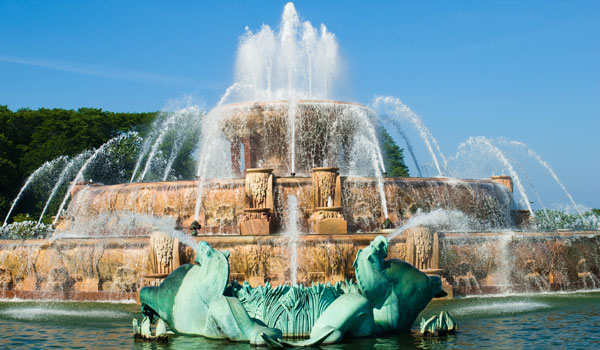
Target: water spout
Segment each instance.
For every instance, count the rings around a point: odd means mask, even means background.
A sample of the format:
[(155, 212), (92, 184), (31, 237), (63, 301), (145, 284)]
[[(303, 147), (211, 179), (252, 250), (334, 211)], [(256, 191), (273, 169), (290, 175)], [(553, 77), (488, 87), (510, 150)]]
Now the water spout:
[(82, 159), (89, 156), (90, 151), (84, 151), (69, 161), (67, 165), (63, 169), (58, 178), (58, 179), (53, 188), (50, 195), (47, 200), (38, 220), (37, 225), (40, 224), (49, 205), (61, 186), (62, 185), (75, 164), (77, 164), (82, 161)]
[(53, 225), (56, 225), (74, 187), (83, 179), (83, 175), (85, 171), (92, 162), (110, 146), (119, 142), (132, 136), (138, 136), (137, 132), (128, 132), (117, 136), (111, 139), (98, 148), (85, 162), (79, 170), (76, 176), (68, 190), (65, 195), (57, 212)]
[(27, 179), (25, 183), (20, 190), (18, 194), (13, 201), (5, 219), (2, 226), (6, 226), (9, 218), (18, 201), (21, 197), (23, 193), (34, 180), (41, 174), (47, 170), (54, 167), (58, 163), (63, 162), (67, 160), (67, 156), (61, 156), (50, 161), (46, 162), (32, 173)]
[(300, 231), (298, 220), (299, 220), (298, 216), (299, 210), (297, 197), (294, 195), (290, 195), (287, 200), (287, 206), (288, 214), (284, 232), (283, 235), (287, 241), (287, 247), (290, 258), (290, 280), (291, 285), (297, 285), (298, 263), (298, 247)]

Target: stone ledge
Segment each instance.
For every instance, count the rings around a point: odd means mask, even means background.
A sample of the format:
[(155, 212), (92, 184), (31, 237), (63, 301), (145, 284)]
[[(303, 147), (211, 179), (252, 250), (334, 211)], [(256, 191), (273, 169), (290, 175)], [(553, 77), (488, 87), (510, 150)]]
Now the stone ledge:
[(14, 291), (0, 291), (0, 300), (7, 299), (39, 300), (53, 300), (86, 301), (136, 301), (137, 296), (137, 292), (83, 292), (79, 291), (61, 292), (24, 291)]

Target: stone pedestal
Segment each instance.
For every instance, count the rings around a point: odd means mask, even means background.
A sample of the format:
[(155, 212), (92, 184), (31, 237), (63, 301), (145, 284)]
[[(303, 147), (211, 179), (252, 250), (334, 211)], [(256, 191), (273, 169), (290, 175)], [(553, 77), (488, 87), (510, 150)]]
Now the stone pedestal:
[(525, 209), (521, 209), (512, 211), (515, 223), (517, 227), (528, 228), (532, 226), (534, 224), (533, 219), (531, 216), (531, 212), (529, 210)]
[(513, 182), (511, 177), (506, 175), (499, 175), (497, 176), (493, 176), (492, 175), (491, 180), (502, 185), (506, 186), (510, 192), (511, 193), (513, 193)]
[(240, 219), (240, 231), (241, 235), (270, 235), (272, 228), (272, 216), (270, 208), (248, 208), (244, 210), (244, 215)]
[(311, 200), (312, 198), (312, 213), (309, 219), (312, 234), (347, 234), (347, 222), (342, 214), (341, 199), (341, 180), (338, 172), (338, 168), (329, 167), (327, 168), (313, 168), (312, 177)]
[(339, 207), (320, 207), (315, 209), (310, 218), (311, 232), (313, 234), (347, 234), (347, 223), (341, 212), (343, 208)]
[(245, 191), (246, 207), (243, 215), (239, 218), (240, 232), (241, 235), (269, 235), (273, 228), (273, 215), (274, 211), (273, 196), (273, 185), (274, 177), (272, 171), (274, 169), (258, 168), (246, 170), (245, 185)]

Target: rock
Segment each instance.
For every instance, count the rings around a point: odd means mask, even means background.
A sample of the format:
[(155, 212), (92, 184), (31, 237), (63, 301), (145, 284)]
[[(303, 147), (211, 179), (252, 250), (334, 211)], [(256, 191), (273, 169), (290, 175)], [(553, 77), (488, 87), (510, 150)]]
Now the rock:
[(60, 291), (64, 292), (72, 290), (74, 285), (76, 281), (70, 276), (64, 267), (56, 267), (51, 269), (48, 276), (48, 279), (45, 286), (45, 291)]
[(112, 288), (114, 291), (127, 292), (134, 292), (138, 290), (139, 284), (139, 278), (137, 273), (133, 269), (123, 266), (117, 268), (117, 269), (113, 278)]
[(4, 291), (11, 290), (12, 290), (14, 285), (13, 280), (13, 278), (11, 272), (3, 266), (0, 266), (0, 290)]

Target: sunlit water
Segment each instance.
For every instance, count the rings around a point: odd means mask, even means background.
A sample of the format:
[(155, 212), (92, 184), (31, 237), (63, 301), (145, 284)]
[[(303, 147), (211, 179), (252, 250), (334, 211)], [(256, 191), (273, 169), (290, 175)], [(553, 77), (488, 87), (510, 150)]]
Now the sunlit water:
[[(427, 349), (467, 348), (472, 349), (490, 348), (494, 349), (587, 348), (600, 348), (600, 292), (585, 293), (476, 297), (443, 301), (433, 301), (422, 314), (426, 318), (444, 309), (449, 311), (459, 324), (458, 334), (438, 339), (423, 339), (412, 333), (382, 338), (350, 339), (341, 344), (322, 347), (326, 349)], [(116, 303), (47, 302), (1, 301), (0, 309), (0, 348), (66, 348), (70, 349), (91, 348), (172, 349), (250, 349), (250, 345), (225, 341), (217, 341), (193, 337), (172, 337), (168, 345), (134, 342), (131, 329), (131, 317), (139, 317), (138, 305)]]

